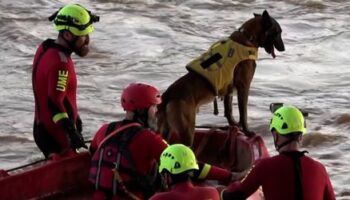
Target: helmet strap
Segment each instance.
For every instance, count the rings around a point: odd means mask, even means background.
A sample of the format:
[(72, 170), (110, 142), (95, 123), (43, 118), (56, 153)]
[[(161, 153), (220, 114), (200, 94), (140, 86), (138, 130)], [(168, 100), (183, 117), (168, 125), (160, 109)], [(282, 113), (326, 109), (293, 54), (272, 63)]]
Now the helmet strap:
[[(75, 52), (77, 50), (75, 46), (76, 43), (78, 39), (78, 36), (76, 36), (70, 32), (71, 36), (72, 34), (73, 39), (71, 41), (67, 40), (64, 36), (64, 32), (62, 35), (62, 38), (68, 46), (69, 47), (71, 51)], [(65, 30), (63, 31), (67, 31), (69, 30)]]
[(190, 180), (190, 176), (191, 177), (189, 173), (190, 172), (182, 172), (184, 173), (177, 174), (173, 174), (169, 173), (172, 181), (170, 185), (170, 186), (174, 185), (178, 183), (186, 182), (186, 181)]
[(275, 146), (278, 152), (282, 147), (283, 147), (291, 143), (292, 142), (296, 141), (298, 139), (294, 138), (289, 138), (291, 139), (287, 140), (281, 144), (279, 145), (277, 144), (277, 140), (275, 140)]

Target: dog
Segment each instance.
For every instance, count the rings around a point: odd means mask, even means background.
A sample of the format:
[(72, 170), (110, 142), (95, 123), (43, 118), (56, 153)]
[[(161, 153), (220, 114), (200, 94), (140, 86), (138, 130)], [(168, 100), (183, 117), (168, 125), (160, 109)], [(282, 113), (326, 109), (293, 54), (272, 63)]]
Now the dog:
[[(158, 130), (169, 143), (182, 143), (191, 147), (193, 141), (195, 125), (196, 112), (201, 105), (211, 102), (217, 96), (223, 97), (224, 101), (224, 114), (230, 126), (239, 126), (248, 137), (256, 134), (248, 129), (247, 120), (247, 108), (248, 96), (251, 83), (256, 67), (257, 51), (259, 47), (265, 48), (263, 49), (275, 59), (275, 48), (279, 51), (285, 51), (284, 43), (281, 36), (282, 30), (278, 22), (265, 10), (262, 14), (254, 14), (254, 18), (248, 20), (237, 31), (233, 32), (229, 38), (216, 43), (205, 53), (187, 65), (188, 73), (177, 80), (162, 94), (162, 103), (158, 106), (158, 110), (157, 114), (158, 122), (157, 126)], [(232, 114), (232, 100), (234, 88), (237, 90), (237, 95), (240, 120), (238, 124)]]

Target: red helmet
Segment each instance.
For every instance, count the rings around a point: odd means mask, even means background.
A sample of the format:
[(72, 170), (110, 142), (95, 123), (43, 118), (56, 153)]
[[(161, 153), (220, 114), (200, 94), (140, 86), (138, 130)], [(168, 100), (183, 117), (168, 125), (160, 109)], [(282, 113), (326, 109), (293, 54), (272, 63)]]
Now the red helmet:
[(133, 111), (137, 109), (141, 109), (148, 108), (153, 105), (157, 105), (161, 103), (161, 96), (159, 90), (153, 86), (141, 83), (132, 83), (124, 89), (122, 94), (121, 101), (122, 107), (127, 111)]

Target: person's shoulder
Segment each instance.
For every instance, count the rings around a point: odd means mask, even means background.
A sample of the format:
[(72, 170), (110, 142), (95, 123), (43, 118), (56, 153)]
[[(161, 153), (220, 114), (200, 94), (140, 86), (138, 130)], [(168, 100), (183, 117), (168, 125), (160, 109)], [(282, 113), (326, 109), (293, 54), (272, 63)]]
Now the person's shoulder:
[(196, 188), (201, 191), (206, 192), (217, 194), (219, 194), (218, 190), (214, 187), (208, 186), (197, 186)]
[(147, 128), (141, 128), (140, 132), (143, 136), (147, 137), (156, 138), (161, 137), (160, 134), (158, 134), (152, 130)]
[(50, 58), (50, 63), (53, 63), (58, 64), (61, 66), (69, 63), (70, 57), (69, 53), (63, 48), (60, 45), (56, 44), (54, 40), (52, 39), (46, 39), (40, 46), (40, 47), (44, 52), (45, 50), (45, 56)]
[(326, 170), (325, 166), (319, 161), (309, 156), (306, 156), (305, 154), (304, 159), (310, 164), (308, 165), (312, 165), (321, 169)]
[(196, 193), (199, 195), (201, 195), (201, 197), (199, 196), (198, 195), (199, 199), (205, 198), (206, 199), (210, 198), (215, 199), (219, 199), (220, 197), (219, 191), (214, 187), (206, 186), (197, 186), (196, 189)]
[(149, 199), (152, 200), (170, 200), (172, 196), (170, 192), (160, 192), (155, 194)]
[(257, 160), (253, 163), (252, 168), (254, 168), (254, 170), (260, 170), (264, 171), (264, 170), (275, 166), (279, 163), (284, 161), (281, 161), (281, 159), (282, 159), (280, 155), (276, 155), (274, 156), (261, 158)]

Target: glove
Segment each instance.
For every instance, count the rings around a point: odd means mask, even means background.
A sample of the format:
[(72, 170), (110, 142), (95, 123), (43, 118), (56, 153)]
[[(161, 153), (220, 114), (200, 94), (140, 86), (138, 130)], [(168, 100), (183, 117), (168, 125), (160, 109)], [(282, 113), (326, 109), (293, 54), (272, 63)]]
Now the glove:
[(82, 148), (86, 148), (87, 150), (87, 146), (85, 144), (84, 139), (81, 133), (79, 132), (78, 131), (72, 122), (72, 121), (67, 118), (59, 121), (59, 124), (66, 130), (69, 140), (70, 140), (71, 148), (75, 149)]
[(69, 133), (70, 143), (71, 141), (71, 147), (74, 149), (83, 148), (88, 149), (88, 148), (85, 143), (84, 139), (81, 133), (80, 133), (76, 130), (75, 129), (74, 133)]
[(80, 133), (81, 134), (83, 130), (83, 124), (81, 119), (79, 115), (77, 117), (76, 126), (78, 133)]

